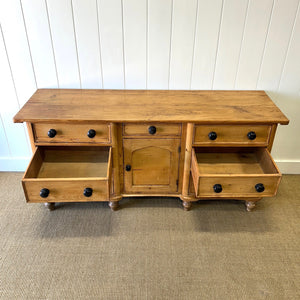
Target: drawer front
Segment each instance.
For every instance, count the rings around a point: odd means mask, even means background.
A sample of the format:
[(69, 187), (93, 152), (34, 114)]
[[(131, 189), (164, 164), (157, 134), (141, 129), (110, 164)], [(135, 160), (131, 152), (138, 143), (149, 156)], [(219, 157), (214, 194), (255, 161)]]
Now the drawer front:
[[(60, 179), (51, 180), (49, 179), (41, 180), (27, 179), (23, 179), (23, 188), (26, 196), (27, 202), (72, 202), (105, 201), (109, 201), (109, 187), (108, 180), (90, 179), (89, 180), (83, 179), (74, 179), (70, 180)], [(45, 198), (41, 197), (40, 193), (42, 189), (49, 189), (49, 195)], [(85, 188), (92, 188), (92, 195), (88, 197), (84, 196), (84, 192)]]
[(181, 124), (169, 124), (153, 123), (148, 123), (146, 124), (124, 124), (123, 127), (123, 135), (126, 136), (137, 136), (152, 137), (173, 136), (180, 136), (181, 134)]
[(271, 129), (271, 126), (267, 125), (215, 125), (217, 126), (209, 125), (196, 125), (194, 133), (194, 145), (208, 146), (221, 145), (233, 145), (256, 146), (267, 146)]
[[(203, 177), (199, 177), (197, 184), (196, 185), (196, 196), (199, 197), (222, 198), (247, 197), (270, 197), (275, 195), (280, 181), (280, 176), (269, 176), (245, 177), (241, 176), (221, 177), (213, 176), (215, 177)], [(264, 188), (264, 192), (258, 192), (255, 187), (258, 184), (263, 184)], [(221, 185), (222, 191), (218, 193), (214, 191), (214, 185)]]
[(197, 150), (193, 148), (192, 155), (191, 170), (196, 196), (200, 198), (228, 198), (251, 197), (270, 197), (276, 194), (281, 178), (281, 174), (267, 149), (260, 149), (254, 152), (238, 152), (234, 154), (223, 152), (216, 153), (204, 152), (199, 152), (197, 156)]
[(70, 146), (66, 147), (58, 146), (38, 146), (35, 151), (22, 180), (22, 183), (27, 202), (46, 202), (107, 201), (109, 201), (112, 172), (111, 147), (90, 147)]
[[(66, 124), (62, 123), (36, 123), (38, 124), (33, 124), (33, 128), (35, 139), (36, 144), (61, 143), (82, 143), (97, 144), (110, 143), (110, 124), (97, 124), (93, 123), (89, 124), (74, 124), (70, 123)], [(49, 134), (49, 132), (52, 128), (52, 130)]]

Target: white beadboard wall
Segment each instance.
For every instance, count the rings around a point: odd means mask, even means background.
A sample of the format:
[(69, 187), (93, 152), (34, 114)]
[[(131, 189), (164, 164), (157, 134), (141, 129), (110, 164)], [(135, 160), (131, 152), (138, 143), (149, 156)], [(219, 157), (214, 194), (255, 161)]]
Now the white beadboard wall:
[[(289, 126), (279, 126), (273, 149), (273, 155), (283, 173), (300, 173), (300, 25), (299, 0), (112, 0), (0, 0), (0, 171), (23, 171), (28, 163), (31, 153), (25, 125), (21, 124), (12, 124), (12, 117), (34, 92), (38, 88), (155, 89), (183, 89), (266, 90), (272, 99), (291, 120)], [(263, 106), (256, 109), (263, 110)]]

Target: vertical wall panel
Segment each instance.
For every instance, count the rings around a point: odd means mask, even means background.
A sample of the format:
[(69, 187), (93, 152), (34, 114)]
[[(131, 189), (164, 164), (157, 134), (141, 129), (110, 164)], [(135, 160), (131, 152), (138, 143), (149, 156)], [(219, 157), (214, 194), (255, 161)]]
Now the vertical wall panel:
[(110, 89), (124, 89), (124, 78), (123, 55), (123, 43), (122, 20), (122, 4), (121, 0), (112, 0), (108, 1), (104, 0), (98, 0), (98, 9), (99, 25), (100, 41), (102, 65), (103, 88)]
[(274, 145), (273, 153), (276, 159), (284, 163), (279, 166), (287, 166), (287, 170), (299, 170), (300, 154), (295, 149), (299, 149), (299, 142), (296, 137), (300, 127), (300, 59), (300, 39), (299, 0), (188, 0), (12, 0), (8, 1), (0, 0), (0, 81), (1, 87), (0, 108), (0, 170), (23, 170), (31, 153), (24, 125), (12, 124), (12, 118), (20, 106), (24, 104), (37, 88), (96, 88), (129, 89), (264, 89), (282, 110), (291, 119), (290, 126), (279, 126)]
[(146, 89), (146, 77), (147, 73), (146, 66), (147, 48), (146, 50), (147, 32), (147, 0), (123, 0), (123, 15), (124, 37), (124, 45), (125, 67), (125, 85), (126, 89)]
[[(36, 88), (35, 78), (31, 58), (23, 17), (20, 1), (13, 0), (8, 3), (0, 0), (0, 17), (2, 33), (0, 39), (1, 39), (0, 70), (1, 94), (0, 108), (1, 110), (1, 116), (10, 154), (14, 158), (30, 156), (30, 150), (27, 137), (24, 129), (24, 125), (20, 124), (13, 124), (12, 117), (16, 113), (20, 106), (24, 104), (33, 93)], [(2, 169), (15, 170), (15, 167), (10, 166), (10, 160), (6, 157), (4, 161), (5, 165)]]
[(172, 0), (167, 0), (163, 1), (159, 0), (148, 0), (148, 59), (147, 63), (148, 65), (147, 69), (148, 73), (147, 80), (147, 88), (152, 89), (168, 89), (169, 70), (170, 52), (171, 25), (172, 9)]
[(291, 0), (287, 1), (283, 0), (275, 0), (273, 14), (271, 20), (265, 48), (265, 52), (263, 57), (260, 74), (257, 86), (258, 89), (273, 90), (277, 90), (287, 50), (290, 37), (295, 18), (297, 7), (299, 0)]
[(99, 44), (99, 33), (98, 22), (97, 5), (96, 0), (73, 0), (73, 4), (74, 20), (78, 54), (79, 68), (80, 66), (81, 84), (82, 88), (102, 88), (101, 54)]
[(78, 67), (77, 51), (74, 32), (72, 8), (70, 0), (47, 0), (48, 11), (51, 29), (56, 62), (59, 85), (60, 88), (80, 88), (80, 77)]
[(210, 1), (202, 0), (198, 0), (198, 13), (196, 29), (194, 56), (193, 65), (191, 85), (192, 89), (212, 89), (212, 84), (214, 72), (214, 68), (217, 50), (218, 41), (221, 16), (223, 4), (223, 0), (216, 0)]
[(190, 89), (193, 56), (194, 42), (195, 29), (197, 9), (197, 0), (183, 1), (185, 0), (173, 0), (173, 16), (172, 20), (173, 22), (172, 33), (170, 67), (169, 89)]
[(273, 0), (264, 0), (256, 1), (250, 0), (243, 38), (237, 75), (235, 86), (236, 89), (255, 89), (258, 78), (262, 55), (263, 55), (264, 48), (273, 5)]
[(3, 170), (1, 163), (1, 158), (5, 158), (10, 156), (9, 148), (7, 139), (5, 134), (5, 130), (3, 125), (3, 121), (0, 113), (0, 171)]
[(16, 0), (12, 0), (8, 2), (4, 1), (0, 1), (0, 16), (1, 24), (6, 46), (16, 88), (18, 98), (20, 105), (24, 104), (36, 89), (36, 86), (31, 57), (26, 33), (20, 1)]
[(54, 88), (58, 87), (57, 77), (53, 50), (47, 12), (46, 2), (39, 0), (22, 0), (22, 4), (24, 16), (27, 32), (32, 58), (36, 79), (38, 88)]
[(280, 158), (282, 152), (290, 160), (295, 160), (299, 159), (299, 142), (298, 138), (300, 126), (300, 117), (299, 119), (300, 111), (300, 61), (299, 57), (300, 49), (300, 12), (298, 6), (298, 13), (297, 18), (291, 39), (291, 41), (283, 71), (279, 87), (278, 92), (270, 94), (272, 97), (287, 115), (291, 120), (289, 126), (284, 126), (279, 129), (274, 145), (274, 153), (275, 158)]
[(248, 2), (248, 0), (226, 0), (224, 3), (219, 42), (215, 71), (213, 87), (215, 89), (234, 89), (236, 75), (243, 33)]
[[(279, 91), (287, 93), (292, 93), (299, 96), (300, 94), (300, 6), (298, 6), (297, 19), (296, 19), (291, 38), (290, 47), (289, 47), (281, 79), (279, 86)], [(299, 106), (298, 108), (300, 108), (300, 104)]]
[(14, 124), (12, 121), (14, 114), (18, 111), (19, 107), (17, 99), (14, 85), (9, 64), (7, 57), (5, 46), (2, 34), (1, 33), (0, 40), (0, 71), (1, 93), (0, 109), (6, 137), (9, 144), (10, 155), (18, 157), (19, 156), (30, 156), (30, 151), (25, 132), (23, 124)]

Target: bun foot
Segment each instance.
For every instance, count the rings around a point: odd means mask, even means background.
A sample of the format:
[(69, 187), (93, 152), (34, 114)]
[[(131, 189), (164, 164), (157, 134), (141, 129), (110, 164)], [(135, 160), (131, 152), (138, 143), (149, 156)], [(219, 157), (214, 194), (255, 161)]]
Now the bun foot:
[(119, 207), (119, 201), (109, 201), (109, 203), (108, 204), (112, 211), (116, 211)]
[(192, 206), (192, 202), (188, 201), (183, 201), (182, 203), (184, 210), (185, 211), (189, 211), (190, 210)]
[(51, 211), (53, 211), (55, 208), (55, 203), (51, 203), (47, 202), (46, 204), (45, 202), (45, 207), (49, 209)]
[(246, 201), (245, 203), (247, 211), (250, 212), (251, 212), (256, 205), (256, 203), (252, 201)]

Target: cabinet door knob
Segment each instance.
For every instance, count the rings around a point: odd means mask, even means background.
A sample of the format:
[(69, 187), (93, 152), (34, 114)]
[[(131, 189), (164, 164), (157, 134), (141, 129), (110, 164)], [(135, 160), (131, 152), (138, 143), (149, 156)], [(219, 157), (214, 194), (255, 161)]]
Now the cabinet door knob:
[(259, 183), (255, 185), (255, 187), (256, 191), (260, 193), (264, 191), (265, 189), (264, 185), (261, 183)]
[(92, 188), (85, 188), (83, 194), (85, 197), (88, 197), (92, 196), (93, 190)]
[(49, 189), (45, 188), (42, 188), (40, 191), (40, 197), (45, 198), (47, 198), (50, 192)]
[(96, 134), (96, 131), (94, 129), (90, 129), (87, 134), (88, 137), (90, 138), (94, 138)]
[(217, 138), (217, 133), (213, 131), (209, 133), (208, 136), (210, 140), (216, 140)]
[(255, 140), (256, 138), (256, 133), (253, 131), (249, 131), (251, 132), (248, 132), (247, 136), (249, 140)]
[(130, 171), (131, 169), (131, 165), (127, 164), (129, 165), (126, 165), (125, 169), (127, 170), (125, 171)]
[(214, 192), (217, 193), (218, 193), (222, 192), (222, 185), (220, 184), (215, 184), (213, 187)]
[(148, 129), (149, 134), (154, 135), (156, 132), (156, 127), (154, 126), (150, 126)]
[(50, 129), (48, 132), (48, 137), (50, 138), (54, 138), (55, 137), (57, 133), (55, 129)]

